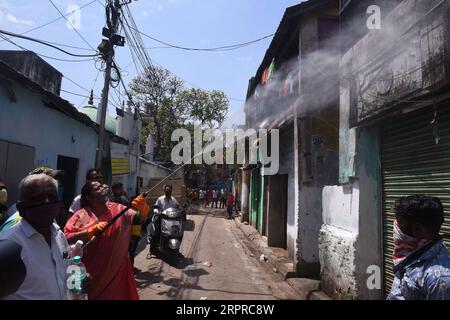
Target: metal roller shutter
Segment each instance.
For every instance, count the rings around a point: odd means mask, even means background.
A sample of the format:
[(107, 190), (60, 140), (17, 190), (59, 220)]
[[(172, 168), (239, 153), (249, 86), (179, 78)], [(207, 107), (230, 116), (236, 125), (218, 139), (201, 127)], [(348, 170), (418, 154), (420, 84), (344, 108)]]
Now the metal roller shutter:
[[(434, 114), (433, 108), (428, 108), (397, 118), (385, 125), (382, 129), (382, 169), (383, 191), (383, 239), (384, 283), (385, 294), (389, 293), (393, 281), (392, 264), (393, 241), (392, 234), (394, 215), (391, 208), (395, 200), (401, 197), (416, 194), (430, 195), (439, 197), (444, 204), (445, 214), (445, 222), (442, 229), (442, 233), (450, 233), (450, 106), (438, 108), (439, 118), (439, 133), (441, 140), (437, 146), (431, 124)], [(445, 244), (450, 245), (450, 241)]]

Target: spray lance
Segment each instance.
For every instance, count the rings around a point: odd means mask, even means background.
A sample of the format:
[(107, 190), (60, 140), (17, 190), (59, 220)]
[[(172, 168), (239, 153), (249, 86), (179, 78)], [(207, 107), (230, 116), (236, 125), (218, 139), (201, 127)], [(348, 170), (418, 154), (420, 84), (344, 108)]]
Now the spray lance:
[[(137, 197), (133, 200), (131, 205), (127, 206), (111, 219), (108, 222), (106, 226), (102, 229), (96, 232), (92, 238), (85, 244), (83, 245), (83, 249), (90, 245), (93, 242), (110, 227), (121, 217), (129, 210), (133, 208), (139, 210), (136, 205), (137, 203), (146, 201), (145, 199), (151, 190), (148, 191), (143, 193)], [(143, 207), (147, 206), (142, 211), (146, 210), (147, 211), (150, 209), (146, 203)]]
[(190, 161), (182, 165), (168, 175), (149, 190), (143, 193), (134, 200), (133, 199), (132, 205), (125, 208), (118, 214), (112, 218), (104, 228), (95, 233), (93, 237), (85, 244), (84, 243), (83, 249), (85, 248), (99, 237), (104, 232), (116, 221), (122, 216), (130, 209), (133, 207), (133, 202), (137, 200), (138, 198), (142, 197), (145, 199), (149, 193), (160, 185), (180, 170), (196, 157), (200, 155), (204, 152), (205, 148), (203, 148), (200, 152), (194, 155), (190, 160)]
[[(145, 199), (151, 191), (152, 191), (177, 172), (182, 168), (185, 166), (183, 165), (178, 168), (170, 174), (163, 179), (149, 190), (143, 193), (137, 197), (133, 200), (131, 205), (126, 207), (109, 221), (107, 225), (101, 230), (97, 231), (91, 239), (83, 245), (83, 249), (85, 248), (93, 242), (121, 217), (122, 216), (130, 209), (134, 207), (133, 204), (136, 201), (145, 201)], [(150, 208), (145, 209), (148, 211), (149, 209)]]

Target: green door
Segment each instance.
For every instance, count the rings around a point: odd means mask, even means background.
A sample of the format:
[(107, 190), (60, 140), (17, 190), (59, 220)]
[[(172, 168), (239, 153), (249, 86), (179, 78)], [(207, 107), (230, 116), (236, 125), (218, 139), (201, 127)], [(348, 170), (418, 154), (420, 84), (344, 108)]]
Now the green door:
[(265, 208), (264, 204), (265, 194), (265, 186), (266, 188), (265, 180), (265, 176), (261, 174), (260, 173), (259, 186), (258, 191), (259, 189), (258, 198), (258, 209), (257, 228), (260, 234), (263, 235), (264, 231), (264, 226)]
[(251, 174), (250, 180), (249, 202), (250, 224), (255, 227), (257, 227), (258, 204), (258, 195), (259, 191), (258, 187), (259, 183), (259, 170), (253, 170)]
[[(393, 279), (392, 264), (393, 242), (392, 234), (394, 215), (392, 211), (392, 205), (399, 197), (417, 194), (436, 196), (440, 198), (443, 203), (446, 215), (442, 233), (450, 233), (450, 106), (438, 108), (439, 135), (433, 128), (431, 124), (434, 117), (433, 108), (426, 108), (410, 114), (400, 116), (384, 126), (382, 130), (382, 162), (383, 196), (383, 250), (384, 284), (385, 294), (389, 293)], [(436, 145), (436, 136), (440, 136), (440, 141)]]

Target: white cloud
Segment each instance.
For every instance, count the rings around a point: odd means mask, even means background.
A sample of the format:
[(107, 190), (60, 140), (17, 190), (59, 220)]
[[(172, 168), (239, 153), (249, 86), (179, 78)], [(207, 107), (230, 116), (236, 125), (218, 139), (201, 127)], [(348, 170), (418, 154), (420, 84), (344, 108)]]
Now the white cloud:
[(4, 19), (9, 22), (12, 23), (29, 26), (31, 26), (35, 23), (31, 20), (19, 19), (12, 14), (8, 12), (6, 12), (0, 11), (0, 19)]

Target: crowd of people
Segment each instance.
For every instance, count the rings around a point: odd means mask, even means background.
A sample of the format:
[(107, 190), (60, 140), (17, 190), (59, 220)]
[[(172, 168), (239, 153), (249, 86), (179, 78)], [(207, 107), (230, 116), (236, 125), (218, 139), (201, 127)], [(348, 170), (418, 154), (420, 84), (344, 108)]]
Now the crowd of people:
[[(78, 241), (90, 244), (83, 248), (82, 260), (88, 272), (83, 286), (91, 300), (139, 300), (133, 272), (133, 261), (137, 244), (141, 235), (142, 223), (146, 221), (150, 209), (144, 196), (140, 195), (130, 201), (121, 183), (116, 183), (110, 187), (104, 183), (100, 170), (92, 169), (87, 172), (86, 181), (79, 195), (74, 198), (70, 208), (66, 211), (62, 202), (61, 182), (64, 172), (44, 167), (40, 167), (29, 173), (19, 184), (19, 197), (17, 202), (7, 208), (8, 193), (6, 184), (0, 179), (0, 260), (18, 248), (19, 258), (0, 262), (0, 298), (15, 300), (67, 300), (67, 269), (72, 259), (70, 246)], [(450, 299), (450, 255), (440, 234), (444, 219), (444, 208), (439, 198), (418, 195), (399, 198), (392, 207), (396, 217), (393, 223), (394, 248), (393, 252), (394, 282), (388, 300)], [(231, 219), (235, 201), (232, 193), (222, 189), (200, 188), (188, 190), (189, 201), (214, 208), (227, 208), (228, 218)], [(172, 186), (164, 186), (165, 195), (157, 199), (156, 205), (162, 209), (179, 206), (172, 194)], [(17, 276), (23, 268), (21, 279), (10, 279)], [(111, 223), (120, 213), (124, 213), (122, 217)], [(6, 280), (13, 284), (5, 285)]]
[(199, 188), (189, 188), (187, 191), (189, 201), (191, 204), (200, 205), (206, 207), (222, 209), (226, 209), (227, 211), (228, 218), (231, 219), (235, 205), (235, 200), (232, 192), (223, 188), (207, 188), (201, 187)]
[[(102, 234), (83, 249), (82, 261), (88, 272), (86, 279), (89, 285), (85, 287), (90, 300), (139, 300), (134, 277), (132, 264), (140, 232), (141, 222), (146, 220), (149, 208), (145, 198), (141, 195), (129, 202), (121, 184), (115, 184), (111, 188), (103, 182), (101, 171), (97, 169), (90, 169), (86, 175), (86, 182), (78, 196), (73, 201), (68, 212), (65, 210), (60, 192), (61, 180), (64, 172), (44, 167), (40, 167), (29, 173), (19, 184), (19, 200), (9, 208), (6, 208), (7, 191), (4, 182), (0, 182), (0, 200), (1, 208), (0, 244), (3, 240), (17, 243), (21, 248), (20, 256), (26, 270), (26, 274), (19, 287), (8, 294), (0, 291), (0, 297), (13, 300), (20, 299), (39, 299), (62, 300), (67, 299), (66, 289), (67, 269), (71, 262), (71, 245), (80, 240), (86, 244), (102, 231)], [(120, 212), (125, 212), (122, 217), (111, 224), (107, 223)]]

